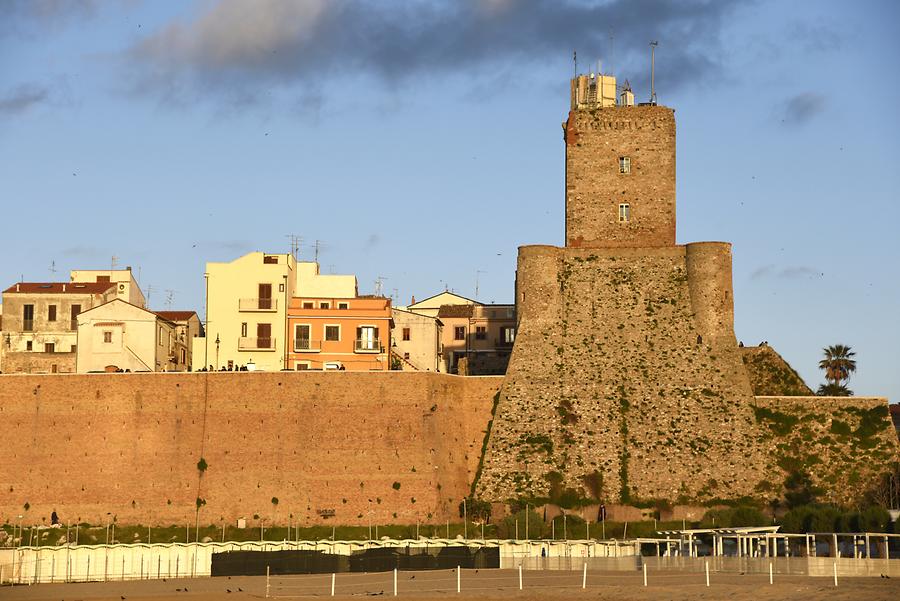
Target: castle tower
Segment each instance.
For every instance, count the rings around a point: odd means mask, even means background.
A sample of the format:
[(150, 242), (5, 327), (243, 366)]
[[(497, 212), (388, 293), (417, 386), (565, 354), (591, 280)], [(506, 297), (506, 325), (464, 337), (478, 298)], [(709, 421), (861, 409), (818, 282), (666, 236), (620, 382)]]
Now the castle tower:
[(571, 82), (571, 110), (564, 126), (566, 149), (566, 247), (659, 247), (675, 245), (675, 125), (673, 109), (654, 105), (633, 106), (633, 94), (625, 88), (617, 101), (615, 77), (591, 74), (574, 77)]

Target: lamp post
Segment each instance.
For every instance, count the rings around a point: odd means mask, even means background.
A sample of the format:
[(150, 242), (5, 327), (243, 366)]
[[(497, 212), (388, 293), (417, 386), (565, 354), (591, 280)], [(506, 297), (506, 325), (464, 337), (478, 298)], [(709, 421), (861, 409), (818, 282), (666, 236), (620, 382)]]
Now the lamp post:
[(216, 363), (215, 365), (217, 370), (219, 367), (219, 356), (220, 340), (218, 332), (217, 335), (215, 342), (216, 348)]

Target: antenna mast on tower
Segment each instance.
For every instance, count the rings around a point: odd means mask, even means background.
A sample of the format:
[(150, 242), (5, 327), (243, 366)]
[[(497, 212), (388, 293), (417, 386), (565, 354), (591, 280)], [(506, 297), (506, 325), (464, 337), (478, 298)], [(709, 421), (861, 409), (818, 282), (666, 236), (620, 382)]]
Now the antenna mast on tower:
[(658, 41), (650, 41), (651, 53), (651, 85), (650, 104), (655, 105), (657, 104), (657, 99), (655, 91), (655, 49), (658, 45)]

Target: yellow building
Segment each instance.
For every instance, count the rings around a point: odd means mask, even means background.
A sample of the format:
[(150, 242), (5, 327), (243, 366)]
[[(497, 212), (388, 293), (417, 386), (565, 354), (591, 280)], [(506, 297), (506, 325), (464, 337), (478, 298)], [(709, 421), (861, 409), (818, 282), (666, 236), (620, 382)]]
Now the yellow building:
[(297, 262), (291, 254), (268, 254), (260, 252), (252, 252), (230, 262), (208, 262), (205, 275), (207, 292), (206, 325), (206, 336), (193, 338), (192, 358), (194, 371), (206, 366), (216, 370), (224, 368), (239, 369), (243, 367), (267, 371), (277, 371), (287, 367), (288, 340), (286, 312), (297, 278)]

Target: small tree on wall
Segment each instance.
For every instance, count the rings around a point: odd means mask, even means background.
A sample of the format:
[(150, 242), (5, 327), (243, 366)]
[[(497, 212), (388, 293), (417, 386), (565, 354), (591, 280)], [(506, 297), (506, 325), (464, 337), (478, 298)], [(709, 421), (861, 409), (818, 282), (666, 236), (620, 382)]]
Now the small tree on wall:
[(277, 507), (279, 503), (279, 499), (277, 497), (273, 496), (271, 499), (271, 503), (273, 507), (272, 521), (273, 527), (275, 523)]

